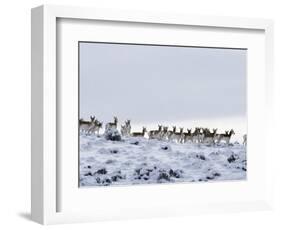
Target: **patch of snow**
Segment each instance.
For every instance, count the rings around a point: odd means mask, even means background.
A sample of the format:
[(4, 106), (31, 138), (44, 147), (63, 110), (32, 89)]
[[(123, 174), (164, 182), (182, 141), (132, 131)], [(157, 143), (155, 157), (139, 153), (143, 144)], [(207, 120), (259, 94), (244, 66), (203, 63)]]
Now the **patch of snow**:
[(82, 134), (80, 136), (80, 186), (104, 186), (121, 185), (144, 184), (181, 182), (225, 181), (226, 180), (246, 180), (247, 170), (246, 147), (238, 143), (235, 143), (228, 146), (226, 144), (212, 145), (196, 144), (192, 143), (180, 144), (166, 141), (153, 140), (149, 140), (145, 138), (126, 137), (119, 141), (113, 140), (108, 140), (103, 136), (89, 136)]

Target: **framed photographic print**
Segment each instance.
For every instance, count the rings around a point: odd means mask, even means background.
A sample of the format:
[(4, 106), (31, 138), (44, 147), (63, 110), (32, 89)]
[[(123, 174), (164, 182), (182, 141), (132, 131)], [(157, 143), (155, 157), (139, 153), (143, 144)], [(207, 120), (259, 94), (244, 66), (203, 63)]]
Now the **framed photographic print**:
[(271, 207), (272, 177), (271, 161), (272, 153), (270, 145), (273, 125), (271, 119), (274, 103), (271, 88), (273, 83), (272, 62), (273, 58), (272, 21), (264, 19), (248, 19), (224, 17), (203, 17), (124, 11), (108, 11), (96, 9), (58, 6), (43, 6), (32, 9), (32, 219), (43, 224), (130, 218), (142, 218), (154, 216), (165, 216), (222, 211), (264, 210)]
[(79, 136), (80, 170), (79, 187), (126, 185), (180, 182), (200, 182), (234, 180), (246, 180), (247, 171), (246, 144), (247, 140), (246, 93), (246, 48), (187, 47), (189, 46), (86, 42), (82, 41), (79, 45), (79, 120)]

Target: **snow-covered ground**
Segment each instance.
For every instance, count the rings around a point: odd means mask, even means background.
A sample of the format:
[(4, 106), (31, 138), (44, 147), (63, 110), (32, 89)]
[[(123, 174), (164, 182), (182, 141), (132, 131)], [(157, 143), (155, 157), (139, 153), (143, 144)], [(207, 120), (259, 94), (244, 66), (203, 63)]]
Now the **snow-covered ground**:
[(97, 186), (120, 185), (143, 184), (181, 182), (196, 182), (213, 181), (236, 180), (245, 180), (247, 172), (246, 147), (237, 142), (228, 146), (224, 144), (216, 145), (207, 145), (191, 143), (181, 144), (155, 140), (149, 140), (145, 138), (133, 138), (135, 137), (124, 138), (120, 141), (113, 141), (107, 140), (102, 136), (88, 135), (80, 134), (80, 186)]

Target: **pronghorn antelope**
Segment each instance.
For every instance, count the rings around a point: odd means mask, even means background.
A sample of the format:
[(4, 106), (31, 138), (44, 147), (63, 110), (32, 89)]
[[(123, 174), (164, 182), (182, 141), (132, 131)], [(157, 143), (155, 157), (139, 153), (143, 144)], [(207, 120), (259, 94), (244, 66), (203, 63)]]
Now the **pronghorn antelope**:
[(203, 143), (204, 139), (204, 128), (201, 127), (199, 130), (198, 141), (198, 142)]
[(136, 137), (144, 137), (144, 136), (146, 132), (147, 131), (145, 127), (143, 127), (142, 132), (133, 132), (131, 135), (131, 136)]
[(162, 132), (162, 125), (158, 125), (158, 130), (152, 130), (148, 132), (149, 139), (159, 139)]
[(167, 136), (169, 141), (172, 141), (172, 136), (174, 132), (175, 134), (176, 130), (176, 126), (173, 126), (172, 132), (171, 129), (169, 132), (168, 130)]
[(164, 126), (163, 129), (163, 131), (162, 131), (160, 139), (163, 140), (168, 140), (168, 126)]
[(213, 143), (214, 145), (215, 141), (215, 138), (217, 130), (218, 129), (213, 129), (213, 132), (209, 132), (211, 131), (207, 128), (203, 130), (203, 135), (204, 133), (203, 139), (203, 143)]
[(127, 136), (127, 130), (125, 125), (121, 125), (121, 135), (123, 136)]
[[(225, 131), (225, 133), (218, 134), (217, 129), (213, 129), (212, 132), (208, 128), (196, 127), (192, 133), (192, 129), (187, 129), (187, 132), (183, 132), (183, 128), (182, 127), (178, 133), (174, 125), (172, 130), (168, 130), (168, 126), (158, 125), (158, 130), (149, 130), (148, 135), (149, 139), (153, 139), (173, 141), (179, 143), (185, 143), (189, 142), (198, 143), (219, 143), (223, 140), (229, 146), (231, 136), (235, 134), (234, 130), (232, 129), (229, 131)], [(99, 135), (99, 132), (103, 125), (103, 123), (97, 120), (94, 116), (90, 116), (90, 121), (84, 121), (83, 119), (79, 119), (79, 128), (81, 133), (89, 134), (93, 133)], [(130, 120), (126, 120), (122, 126), (121, 124), (121, 132), (122, 136), (144, 137), (147, 131), (145, 127), (143, 127), (142, 132), (135, 132), (131, 134), (131, 124)], [(112, 128), (117, 129), (118, 118), (114, 116), (114, 121), (106, 124), (105, 131)], [(243, 137), (243, 145), (246, 146), (247, 144), (247, 133)]]
[(88, 130), (94, 125), (95, 121), (95, 116), (91, 117), (93, 116), (90, 116), (91, 121), (85, 121), (81, 118), (80, 120), (79, 118), (79, 124), (80, 132), (84, 133), (88, 133)]
[(131, 129), (130, 120), (126, 120), (124, 125), (121, 125), (121, 135), (124, 136), (129, 136), (131, 131)]
[(247, 146), (247, 134), (243, 135), (243, 145), (246, 146)]
[(193, 133), (192, 134), (192, 142), (196, 143), (197, 141), (199, 144), (200, 140), (200, 137), (201, 133), (200, 132), (201, 128), (196, 127)]
[(130, 120), (126, 120), (125, 125), (127, 130), (127, 134), (130, 135), (131, 131), (131, 126), (130, 122), (132, 122)]
[(229, 132), (227, 131), (226, 130), (225, 134), (219, 134), (218, 138), (218, 142), (219, 144), (222, 140), (226, 142), (227, 145), (229, 145), (230, 139), (232, 135), (235, 135), (235, 133), (233, 129), (232, 128)]
[(183, 137), (182, 142), (185, 143), (189, 141), (192, 141), (192, 129), (188, 129), (186, 130), (188, 131), (183, 133)]
[(88, 133), (91, 133), (99, 135), (99, 131), (102, 127), (103, 123), (97, 120), (95, 120), (93, 126), (90, 127), (88, 131)]
[(180, 143), (182, 138), (183, 132), (183, 128), (180, 128), (180, 132), (174, 132), (171, 137), (172, 139), (172, 141), (174, 141), (178, 143)]
[[(215, 143), (219, 143), (220, 139), (223, 134), (219, 134), (217, 132), (214, 138)], [(225, 131), (225, 134), (228, 135), (228, 131)]]
[(118, 118), (116, 117), (114, 117), (114, 121), (112, 122), (107, 123), (105, 129), (106, 127), (106, 131), (107, 130), (112, 128), (117, 129)]

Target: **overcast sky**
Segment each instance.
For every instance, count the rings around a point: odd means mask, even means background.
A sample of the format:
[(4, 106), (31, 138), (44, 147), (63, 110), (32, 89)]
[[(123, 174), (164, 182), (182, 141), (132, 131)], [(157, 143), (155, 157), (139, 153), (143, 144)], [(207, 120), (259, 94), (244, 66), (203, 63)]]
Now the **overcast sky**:
[(246, 50), (184, 47), (108, 44), (82, 42), (80, 46), (80, 117), (86, 119), (91, 115), (95, 115), (104, 122), (110, 121), (115, 114), (122, 120), (129, 118), (133, 121), (139, 123), (156, 123), (160, 121), (168, 121), (206, 119), (228, 118), (233, 117), (246, 117)]

